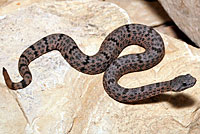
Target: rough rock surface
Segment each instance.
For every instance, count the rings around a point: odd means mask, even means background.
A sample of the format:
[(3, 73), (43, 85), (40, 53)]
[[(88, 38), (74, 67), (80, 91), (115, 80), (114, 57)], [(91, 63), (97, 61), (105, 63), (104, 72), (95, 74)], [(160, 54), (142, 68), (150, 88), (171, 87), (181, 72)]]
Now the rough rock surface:
[[(190, 73), (197, 78), (197, 82), (195, 86), (181, 93), (167, 93), (142, 102), (134, 105), (128, 105), (119, 103), (110, 98), (104, 91), (102, 83), (102, 74), (93, 76), (80, 73), (72, 68), (68, 64), (57, 51), (51, 52), (37, 59), (30, 64), (30, 69), (33, 75), (33, 81), (27, 88), (20, 90), (12, 91), (7, 88), (1, 74), (0, 78), (0, 134), (64, 134), (68, 133), (73, 134), (132, 134), (137, 134), (142, 133), (155, 134), (159, 133), (164, 134), (176, 133), (177, 134), (192, 134), (200, 132), (199, 121), (200, 123), (200, 100), (199, 82), (200, 66), (200, 55), (199, 50), (183, 42), (162, 34), (166, 48), (166, 54), (162, 62), (152, 69), (145, 71), (128, 74), (122, 77), (119, 82), (122, 86), (133, 87), (171, 79), (178, 75), (183, 74)], [(23, 50), (44, 36), (53, 33), (65, 33), (73, 38), (84, 53), (91, 55), (96, 53), (107, 34), (117, 27), (130, 22), (130, 18), (124, 10), (111, 3), (94, 1), (90, 2), (68, 1), (57, 1), (49, 2), (34, 2), (34, 4), (20, 3), (12, 4), (15, 6), (25, 5), (14, 10), (10, 7), (9, 13), (2, 9), (0, 20), (0, 68), (6, 67), (14, 81), (19, 81), (21, 78), (18, 72), (17, 67), (18, 60)], [(121, 55), (130, 53), (143, 52), (142, 48), (135, 46), (130, 46), (123, 51)]]
[(157, 1), (139, 0), (106, 0), (106, 1), (114, 3), (118, 5), (122, 8), (127, 11), (127, 12), (130, 17), (131, 21), (135, 23), (144, 24), (149, 26), (153, 26), (160, 25), (166, 22), (171, 20), (165, 11), (162, 7)]
[(167, 12), (168, 12), (169, 15), (180, 29), (192, 40), (196, 43), (196, 45), (200, 47), (200, 9), (200, 1), (198, 0), (179, 0), (173, 1), (175, 0), (159, 0), (159, 1)]

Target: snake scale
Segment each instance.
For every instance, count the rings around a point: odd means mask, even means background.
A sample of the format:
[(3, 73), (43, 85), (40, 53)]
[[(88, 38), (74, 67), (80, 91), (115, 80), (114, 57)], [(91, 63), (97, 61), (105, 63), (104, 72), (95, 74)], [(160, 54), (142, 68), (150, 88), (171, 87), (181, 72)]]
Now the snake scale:
[[(152, 84), (135, 88), (124, 88), (118, 84), (118, 80), (124, 75), (128, 73), (141, 71), (149, 69), (153, 67), (159, 63), (163, 58), (165, 54), (165, 50), (163, 41), (160, 35), (152, 28), (145, 25), (139, 24), (128, 24), (120, 27), (111, 32), (105, 39), (102, 43), (99, 50), (95, 55), (91, 56), (86, 55), (79, 49), (74, 40), (70, 37), (64, 34), (52, 34), (45, 37), (41, 39), (26, 49), (21, 55), (19, 59), (18, 67), (20, 75), (24, 78), (21, 81), (16, 83), (12, 82), (5, 68), (3, 68), (3, 73), (6, 84), (9, 88), (15, 90), (24, 88), (30, 84), (32, 80), (32, 76), (28, 66), (32, 61), (44, 54), (49, 52), (53, 50), (58, 50), (67, 62), (74, 68), (79, 71), (83, 73), (92, 75), (97, 74), (104, 72), (103, 80), (103, 84), (104, 88), (108, 95), (114, 99), (119, 102), (126, 103), (130, 103), (148, 98), (168, 91), (180, 92), (195, 85), (196, 79), (189, 74), (183, 75), (178, 76), (171, 80)], [(146, 52), (140, 53), (127, 55), (117, 58), (123, 49), (131, 45), (138, 45), (144, 48)]]

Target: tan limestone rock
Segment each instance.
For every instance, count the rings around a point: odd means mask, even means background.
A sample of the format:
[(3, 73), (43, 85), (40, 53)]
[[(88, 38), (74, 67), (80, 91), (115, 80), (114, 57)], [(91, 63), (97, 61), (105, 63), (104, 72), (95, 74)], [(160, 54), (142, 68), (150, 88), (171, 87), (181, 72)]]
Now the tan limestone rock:
[(26, 119), (26, 115), (24, 114), (22, 109), (23, 109), (18, 101), (18, 99), (15, 94), (11, 93), (13, 92), (9, 90), (6, 90), (5, 86), (1, 81), (0, 86), (0, 133), (3, 134), (24, 134), (25, 132), (26, 125), (28, 124), (28, 120)]
[(144, 24), (149, 26), (153, 26), (160, 25), (166, 22), (171, 20), (160, 4), (156, 1), (140, 0), (107, 0), (105, 1), (111, 2), (116, 4), (120, 7), (127, 11), (127, 12), (130, 17), (131, 21), (135, 23)]
[(173, 1), (175, 0), (159, 0), (159, 1), (167, 12), (168, 12), (169, 15), (180, 29), (192, 40), (196, 43), (197, 46), (200, 46), (200, 8), (200, 1), (198, 0), (179, 0)]

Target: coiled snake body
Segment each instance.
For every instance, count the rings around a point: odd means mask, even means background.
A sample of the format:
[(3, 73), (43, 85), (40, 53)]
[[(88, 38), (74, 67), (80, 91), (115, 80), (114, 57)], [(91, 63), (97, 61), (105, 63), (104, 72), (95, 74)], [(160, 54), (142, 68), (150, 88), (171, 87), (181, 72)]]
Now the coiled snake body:
[[(105, 71), (103, 78), (103, 85), (105, 89), (109, 96), (118, 101), (124, 103), (129, 103), (140, 100), (148, 98), (168, 91), (172, 91), (179, 92), (191, 87), (196, 83), (196, 79), (189, 74), (179, 76), (169, 81), (162, 82), (148, 85), (136, 88), (125, 88), (120, 86), (117, 82), (123, 75), (133, 72), (146, 70), (151, 68), (159, 63), (163, 59), (165, 52), (164, 45), (163, 41), (161, 37), (156, 31), (149, 27), (144, 25), (138, 24), (128, 24), (120, 27), (116, 29), (107, 36), (101, 45), (100, 49), (96, 54), (92, 56), (88, 56), (83, 53), (78, 47), (75, 42), (72, 38), (66, 35), (62, 34), (53, 34), (45, 37), (35, 43), (26, 49), (22, 54), (19, 59), (18, 69), (20, 74), (24, 79), (17, 83), (12, 82), (5, 68), (3, 68), (3, 72), (4, 78), (6, 83), (9, 88), (15, 90), (19, 89), (24, 88), (30, 84), (32, 80), (32, 76), (28, 67), (29, 63), (44, 54), (53, 50), (58, 50), (67, 62), (74, 68), (80, 72), (93, 75), (101, 73)], [(145, 52), (137, 54), (131, 54), (127, 55), (117, 58), (123, 49), (130, 45), (138, 45), (145, 48)]]

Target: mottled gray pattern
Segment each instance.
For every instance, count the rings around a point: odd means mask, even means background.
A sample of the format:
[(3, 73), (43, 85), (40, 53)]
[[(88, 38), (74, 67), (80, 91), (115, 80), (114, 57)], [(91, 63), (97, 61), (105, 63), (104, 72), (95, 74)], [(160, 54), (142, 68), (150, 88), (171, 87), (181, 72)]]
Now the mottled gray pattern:
[[(20, 57), (18, 66), (20, 74), (23, 78), (23, 80), (17, 83), (13, 83), (10, 78), (5, 68), (3, 68), (3, 73), (5, 81), (8, 87), (14, 90), (24, 88), (30, 84), (32, 80), (31, 73), (28, 66), (32, 61), (44, 54), (53, 50), (58, 50), (62, 55), (67, 62), (74, 68), (80, 72), (93, 75), (101, 73), (105, 71), (103, 79), (103, 83), (105, 90), (109, 96), (116, 100), (120, 102), (132, 102), (143, 99), (160, 94), (167, 91), (181, 91), (194, 85), (197, 80), (190, 75), (180, 76), (170, 81), (162, 82), (136, 88), (130, 89), (121, 87), (117, 82), (123, 75), (128, 73), (146, 70), (151, 68), (159, 63), (163, 58), (165, 54), (164, 44), (162, 38), (156, 31), (149, 27), (144, 25), (138, 24), (130, 24), (119, 27), (109, 34), (103, 42), (99, 50), (95, 55), (91, 56), (85, 55), (78, 47), (72, 38), (66, 35), (62, 34), (53, 34), (45, 37), (35, 43), (25, 50)], [(138, 54), (131, 54), (127, 55), (117, 58), (123, 49), (130, 45), (138, 45), (145, 48), (145, 52)]]

